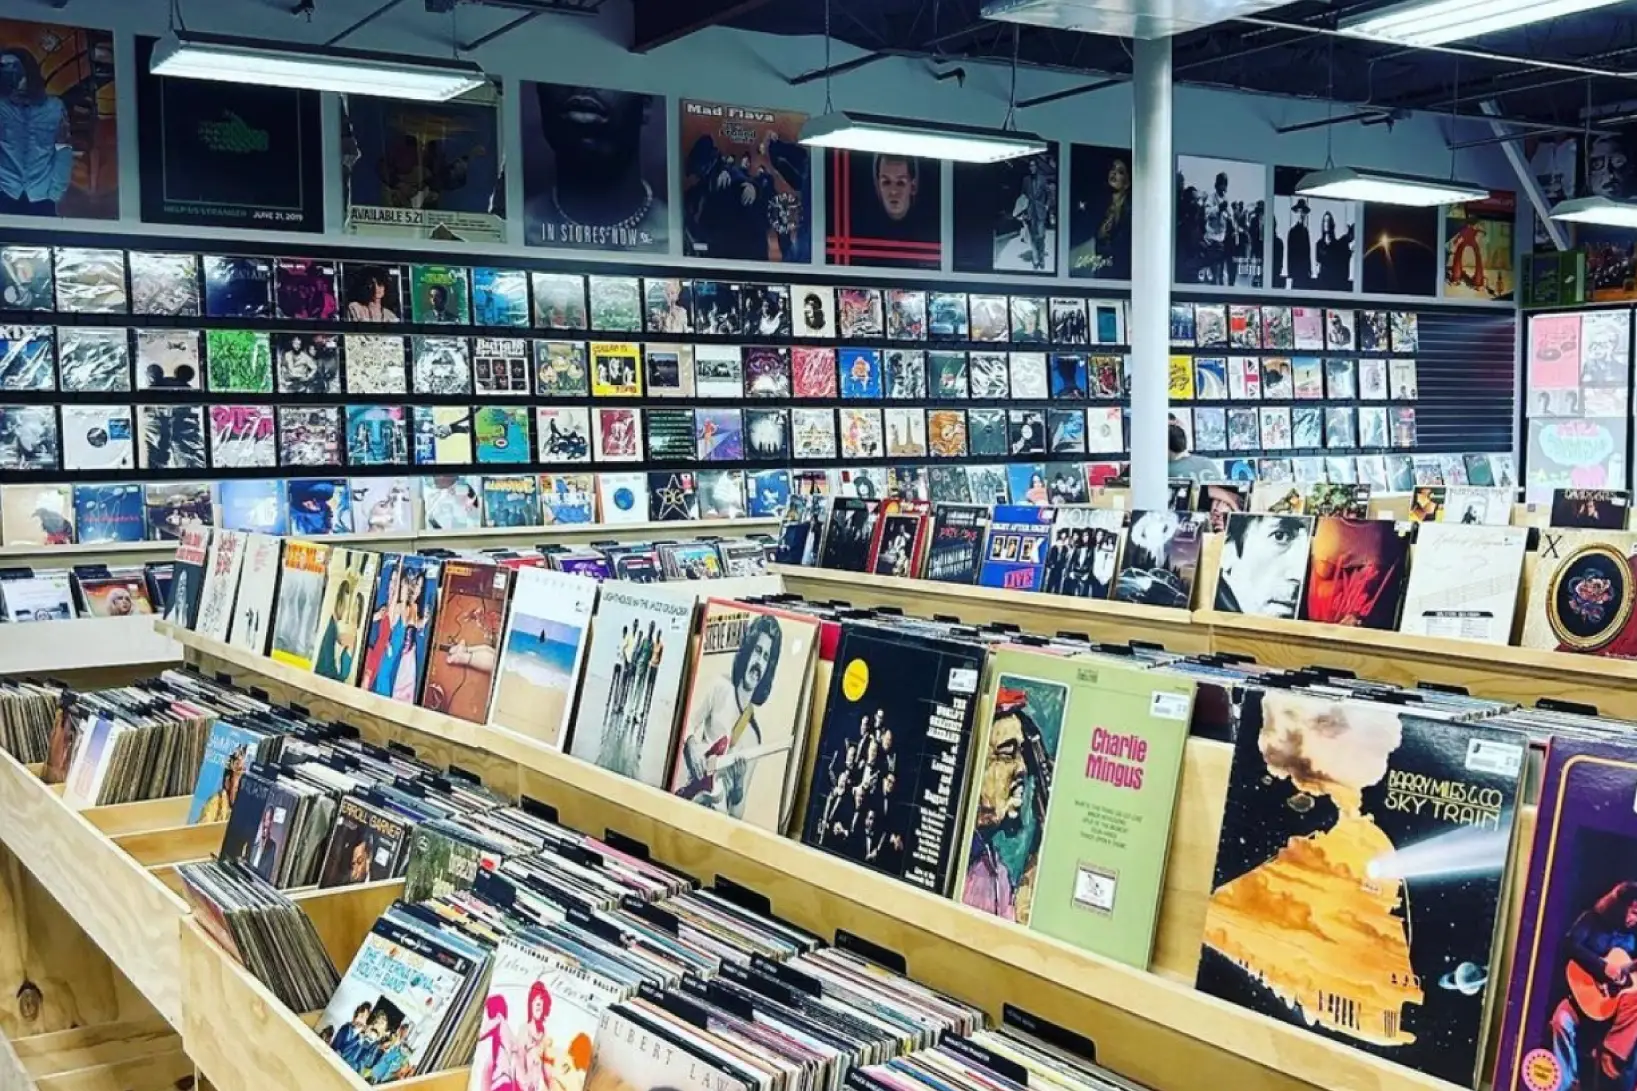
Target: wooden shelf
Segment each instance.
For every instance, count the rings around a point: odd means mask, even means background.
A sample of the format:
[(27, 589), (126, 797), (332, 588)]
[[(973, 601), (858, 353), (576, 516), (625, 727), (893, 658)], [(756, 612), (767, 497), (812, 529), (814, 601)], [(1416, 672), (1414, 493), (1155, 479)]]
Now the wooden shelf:
[(153, 614), (127, 617), (93, 618), (0, 624), (0, 664), (8, 674), (49, 674), (54, 672), (155, 667), (177, 663), (181, 657), (181, 647), (170, 637), (157, 633)]
[[(615, 831), (645, 843), (657, 859), (707, 881), (721, 874), (769, 897), (775, 912), (824, 935), (840, 926), (905, 956), (913, 976), (998, 1013), (1010, 1001), (1090, 1035), (1109, 1066), (1160, 1091), (1197, 1087), (1205, 1072), (1222, 1091), (1286, 1091), (1320, 1087), (1336, 1091), (1450, 1091), (1450, 1085), (1196, 992), (1191, 987), (1230, 761), (1225, 745), (1195, 740), (1189, 746), (1153, 973), (1138, 971), (1055, 941), (598, 768), (494, 728), (470, 724), (335, 683), (190, 633), (177, 632), (192, 662), (305, 704), (316, 716), (345, 719), (375, 741), (406, 741), (424, 755), (466, 766), (504, 792), (520, 792), (556, 807), (567, 825), (590, 832)], [(186, 998), (184, 1036), (189, 1052), (222, 1091), (257, 1091), (249, 1084), (224, 1082), (239, 1065), (280, 1086), (340, 1087), (330, 1058), (301, 1055), (322, 1050), (315, 1038), (189, 923), (185, 929)], [(325, 942), (341, 943), (353, 925), (329, 928)], [(459, 1073), (428, 1078), (459, 1089)], [(245, 1064), (247, 1047), (267, 1062)]]
[(181, 1038), (162, 1019), (88, 1026), (9, 1041), (0, 1035), (0, 1091), (172, 1091), (194, 1076), (193, 1062), (183, 1053)]
[(9, 755), (0, 752), (0, 839), (161, 1016), (178, 1029), (181, 1024), (179, 925), (189, 913), (188, 904), (142, 861), (149, 858), (165, 865), (210, 855), (219, 847), (225, 824), (202, 827), (178, 827), (175, 817), (179, 809), (185, 818), (185, 800), (73, 811), (63, 801), (59, 791)]

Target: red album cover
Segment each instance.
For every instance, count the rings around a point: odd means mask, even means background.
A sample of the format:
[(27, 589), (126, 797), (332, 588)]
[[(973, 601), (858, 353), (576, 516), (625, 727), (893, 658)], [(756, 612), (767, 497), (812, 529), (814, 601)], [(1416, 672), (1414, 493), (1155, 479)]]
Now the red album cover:
[(928, 529), (932, 508), (929, 502), (889, 498), (881, 503), (868, 556), (867, 573), (907, 578), (916, 575), (927, 540)]

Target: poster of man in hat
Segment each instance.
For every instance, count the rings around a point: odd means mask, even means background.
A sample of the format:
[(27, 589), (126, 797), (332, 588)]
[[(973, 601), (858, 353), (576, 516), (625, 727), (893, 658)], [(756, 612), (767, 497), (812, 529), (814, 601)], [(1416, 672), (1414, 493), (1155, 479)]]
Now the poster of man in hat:
[(1273, 286), (1300, 292), (1317, 290), (1351, 292), (1357, 281), (1361, 248), (1357, 244), (1360, 207), (1358, 203), (1295, 195), (1295, 186), (1309, 168), (1276, 167), (1274, 181)]

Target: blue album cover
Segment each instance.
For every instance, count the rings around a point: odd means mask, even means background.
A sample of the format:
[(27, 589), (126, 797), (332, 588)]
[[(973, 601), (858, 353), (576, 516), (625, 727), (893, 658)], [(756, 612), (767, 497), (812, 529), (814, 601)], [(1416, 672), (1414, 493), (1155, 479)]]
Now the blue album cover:
[(353, 528), (349, 485), (345, 478), (323, 478), (286, 481), (290, 530), (291, 534), (304, 537), (346, 533), (351, 533)]
[(521, 328), (530, 326), (529, 298), (526, 272), (520, 270), (511, 270), (488, 267), (474, 267), (471, 271), (471, 297), (474, 325), (484, 326)]
[(1239, 458), (1227, 460), (1225, 468), (1228, 480), (1235, 481), (1255, 481), (1257, 477), (1256, 467), (1253, 461), (1249, 459)]
[(1041, 586), (1049, 536), (1055, 515), (1050, 507), (1007, 504), (994, 507), (978, 581), (979, 585), (1009, 590), (1038, 591)]
[(241, 778), (257, 757), (258, 747), (267, 734), (237, 726), (225, 720), (218, 720), (212, 727), (188, 814), (187, 825), (227, 822), (239, 790)]
[(1005, 466), (1009, 495), (1016, 505), (1044, 506), (1050, 503), (1049, 490), (1046, 481), (1046, 469), (1043, 463), (1018, 463)]
[(547, 526), (588, 524), (594, 522), (595, 500), (592, 475), (586, 474), (541, 474), (539, 499), (542, 521)]
[(123, 484), (74, 486), (73, 491), (75, 522), (79, 529), (77, 540), (82, 544), (144, 541), (147, 533), (146, 514), (142, 485), (127, 483)]
[(535, 527), (541, 525), (541, 511), (537, 477), (532, 475), (493, 475), (482, 477), (484, 518), (485, 526), (493, 528)]
[(784, 469), (755, 471), (749, 475), (747, 483), (747, 504), (749, 516), (753, 518), (766, 518), (783, 517), (788, 508), (791, 495), (790, 471)]
[(878, 350), (844, 348), (839, 350), (838, 359), (841, 379), (840, 394), (843, 399), (879, 399), (883, 397), (883, 388), (881, 354)]
[(364, 645), (366, 650), (359, 681), (361, 689), (412, 704), (420, 693), (428, 662), (429, 636), (439, 589), (440, 561), (417, 555), (385, 554), (377, 582), (375, 602)]
[(283, 481), (269, 479), (245, 479), (241, 480), (225, 480), (219, 483), (221, 512), (220, 525), (230, 530), (258, 532), (273, 535), (287, 535), (289, 522), (285, 506), (286, 500)]

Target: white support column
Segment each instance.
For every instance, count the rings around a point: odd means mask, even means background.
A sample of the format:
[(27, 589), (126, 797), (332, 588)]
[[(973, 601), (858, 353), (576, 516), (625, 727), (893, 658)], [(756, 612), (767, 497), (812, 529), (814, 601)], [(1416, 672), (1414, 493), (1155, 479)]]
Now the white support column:
[(1168, 374), (1169, 314), (1173, 263), (1175, 169), (1173, 155), (1172, 39), (1134, 40), (1133, 121), (1132, 307), (1129, 322), (1131, 393), (1130, 440), (1132, 503), (1138, 509), (1164, 508), (1166, 502), (1168, 470)]

